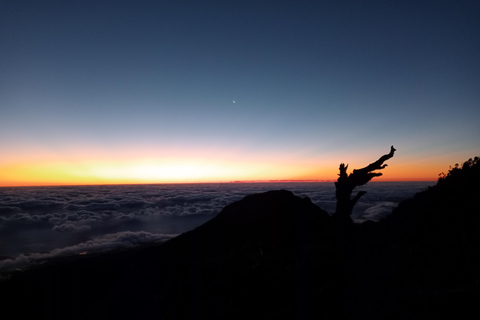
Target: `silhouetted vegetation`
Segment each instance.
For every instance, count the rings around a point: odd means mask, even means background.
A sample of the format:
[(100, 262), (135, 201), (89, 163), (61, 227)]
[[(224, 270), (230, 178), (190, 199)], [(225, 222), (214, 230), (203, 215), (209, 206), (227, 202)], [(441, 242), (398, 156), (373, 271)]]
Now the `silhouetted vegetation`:
[(475, 176), (478, 172), (480, 164), (480, 157), (477, 156), (466, 161), (460, 167), (458, 163), (452, 168), (452, 166), (447, 174), (443, 173), (443, 172), (439, 174), (438, 185), (442, 185), (446, 183), (455, 183), (451, 181), (460, 180), (468, 180), (463, 182), (472, 183)]

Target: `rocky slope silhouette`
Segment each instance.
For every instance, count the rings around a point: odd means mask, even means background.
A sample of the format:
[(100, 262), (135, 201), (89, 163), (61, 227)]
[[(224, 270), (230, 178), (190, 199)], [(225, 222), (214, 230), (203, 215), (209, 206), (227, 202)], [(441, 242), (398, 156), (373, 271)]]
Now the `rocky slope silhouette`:
[(300, 198), (285, 190), (278, 190), (249, 196), (224, 208), (221, 213), (205, 224), (162, 245), (104, 254), (93, 257), (83, 256), (66, 259), (22, 273), (14, 274), (11, 279), (0, 284), (0, 299), (4, 313), (38, 319), (117, 319), (216, 319), (253, 317), (257, 318), (388, 319), (434, 319), (447, 316), (462, 318), (478, 317), (480, 254), (480, 212), (479, 207), (480, 159), (466, 161), (462, 167), (456, 166), (433, 187), (402, 203), (384, 221), (359, 224), (343, 224), (310, 202), (308, 198)]
[(462, 167), (457, 166), (441, 177), (436, 185), (415, 195), (412, 199), (401, 202), (386, 219), (377, 223), (369, 222), (356, 226), (355, 231), (349, 234), (350, 242), (345, 254), (349, 260), (345, 273), (345, 316), (350, 319), (436, 319), (448, 317), (465, 319), (476, 318), (480, 315), (477, 305), (480, 297), (480, 197), (480, 157), (466, 161)]

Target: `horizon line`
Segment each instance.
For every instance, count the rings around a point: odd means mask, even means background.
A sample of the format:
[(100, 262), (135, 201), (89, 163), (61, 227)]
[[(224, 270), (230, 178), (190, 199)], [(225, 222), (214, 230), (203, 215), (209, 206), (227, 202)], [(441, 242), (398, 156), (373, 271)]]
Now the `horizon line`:
[[(176, 185), (199, 184), (231, 184), (254, 183), (324, 183), (334, 183), (338, 180), (328, 179), (307, 179), (303, 180), (287, 179), (271, 179), (267, 180), (236, 180), (226, 181), (194, 182), (167, 182), (135, 183), (102, 183), (80, 184), (54, 184), (10, 185), (6, 185), (0, 186), (0, 188), (11, 188), (34, 187), (71, 187), (94, 186), (105, 186), (138, 185)], [(408, 180), (393, 180), (369, 181), (369, 183), (386, 182), (437, 182), (439, 179), (433, 180), (414, 180), (416, 179)]]

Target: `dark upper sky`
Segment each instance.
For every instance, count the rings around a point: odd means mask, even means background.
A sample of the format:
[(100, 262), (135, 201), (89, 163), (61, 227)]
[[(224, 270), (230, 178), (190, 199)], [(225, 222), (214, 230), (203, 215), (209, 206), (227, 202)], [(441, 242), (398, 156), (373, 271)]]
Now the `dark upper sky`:
[[(435, 162), (434, 179), (439, 169), (474, 156), (480, 152), (480, 1), (459, 1), (228, 1), (2, 1), (0, 13), (0, 148), (0, 170), (14, 172), (11, 164), (56, 161), (67, 167), (73, 163), (100, 162), (106, 167), (115, 162), (116, 169), (108, 174), (87, 171), (75, 175), (103, 177), (131, 170), (148, 159), (150, 174), (160, 181), (164, 173), (155, 159), (169, 159), (170, 163), (183, 163), (176, 170), (205, 168), (215, 180), (243, 178), (288, 178), (284, 170), (291, 170), (291, 177), (314, 177), (323, 173), (317, 167), (337, 167), (338, 163), (357, 157), (360, 165), (389, 150), (391, 143), (398, 147), (397, 168), (418, 174), (427, 162)], [(117, 164), (119, 158), (129, 160), (128, 164)], [(15, 180), (13, 172), (5, 181)], [(134, 179), (134, 172), (124, 175)]]

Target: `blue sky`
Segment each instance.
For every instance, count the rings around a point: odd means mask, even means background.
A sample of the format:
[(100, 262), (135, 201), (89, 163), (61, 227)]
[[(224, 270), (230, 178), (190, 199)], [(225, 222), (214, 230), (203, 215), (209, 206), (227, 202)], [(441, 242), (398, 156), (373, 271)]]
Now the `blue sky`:
[(274, 171), (258, 175), (262, 179), (284, 179), (305, 178), (334, 179), (339, 162), (350, 162), (354, 166), (366, 165), (396, 145), (398, 152), (391, 164), (399, 169), (394, 176), (415, 178), (422, 171), (434, 180), (438, 172), (478, 154), (480, 150), (480, 1), (462, 1), (284, 1), (279, 3), (265, 1), (3, 1), (0, 13), (0, 153), (0, 180), (16, 183), (13, 165), (53, 161), (83, 165), (90, 161), (115, 162), (122, 158), (132, 162), (167, 158), (184, 163), (199, 161), (231, 168), (245, 164), (241, 169), (256, 168), (251, 174), (239, 175), (222, 171), (225, 180), (254, 176), (262, 167), (277, 166)]

